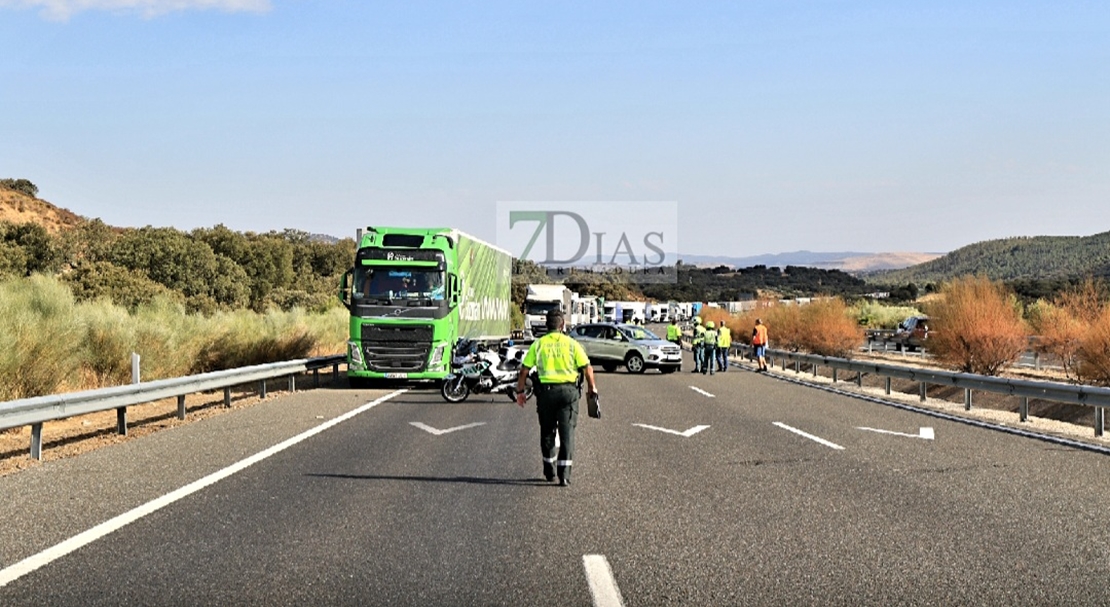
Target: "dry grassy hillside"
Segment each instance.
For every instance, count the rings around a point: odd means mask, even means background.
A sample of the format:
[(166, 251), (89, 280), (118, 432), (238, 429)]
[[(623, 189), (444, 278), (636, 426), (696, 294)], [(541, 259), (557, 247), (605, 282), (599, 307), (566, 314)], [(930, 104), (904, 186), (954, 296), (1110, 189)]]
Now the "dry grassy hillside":
[(860, 273), (891, 269), (898, 269), (908, 267), (927, 262), (942, 256), (938, 253), (892, 252), (856, 257), (849, 257), (842, 260), (837, 264), (837, 269), (850, 273)]
[(18, 224), (27, 223), (36, 223), (42, 225), (50, 234), (56, 234), (64, 230), (77, 226), (85, 220), (81, 217), (67, 210), (55, 206), (45, 201), (28, 196), (20, 192), (0, 188), (0, 220)]

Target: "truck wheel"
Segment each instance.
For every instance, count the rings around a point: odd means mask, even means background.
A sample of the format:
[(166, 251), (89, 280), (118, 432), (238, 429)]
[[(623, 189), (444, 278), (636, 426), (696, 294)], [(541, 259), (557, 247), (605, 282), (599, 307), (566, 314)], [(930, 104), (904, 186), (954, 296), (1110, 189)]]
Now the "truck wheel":
[(644, 360), (638, 353), (631, 353), (626, 359), (625, 364), (626, 368), (629, 373), (640, 374), (645, 371)]
[(602, 363), (602, 367), (606, 372), (611, 373), (615, 372), (617, 367), (616, 363)]
[(470, 393), (470, 389), (464, 378), (460, 377), (454, 378), (450, 378), (442, 383), (441, 388), (441, 395), (447, 402), (458, 403), (465, 401), (468, 397)]

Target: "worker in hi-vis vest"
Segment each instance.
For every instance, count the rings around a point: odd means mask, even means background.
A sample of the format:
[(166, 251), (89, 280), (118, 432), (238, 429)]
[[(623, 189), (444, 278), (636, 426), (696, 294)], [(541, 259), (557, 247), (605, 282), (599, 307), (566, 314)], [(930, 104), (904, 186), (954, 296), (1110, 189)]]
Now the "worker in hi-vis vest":
[[(517, 388), (517, 404), (523, 408), (525, 401), (526, 379), (532, 368), (536, 369), (539, 382), (534, 386), (540, 427), (540, 442), (544, 478), (552, 482), (557, 475), (561, 486), (569, 485), (575, 445), (575, 431), (580, 395), (579, 374), (584, 376), (589, 394), (597, 395), (596, 383), (588, 356), (580, 343), (564, 333), (565, 324), (562, 310), (556, 309), (547, 313), (546, 320), (547, 333), (530, 346), (522, 362)], [(556, 432), (561, 440), (557, 456), (555, 449)]]
[(703, 361), (702, 373), (711, 375), (715, 373), (718, 333), (712, 320), (705, 323), (705, 331), (703, 335)]
[(728, 356), (731, 346), (731, 330), (722, 322), (718, 332), (717, 348), (718, 368), (723, 372), (728, 370)]
[(695, 363), (693, 373), (701, 372), (704, 365), (704, 350), (703, 346), (705, 330), (700, 317), (694, 317), (694, 327), (692, 341), (692, 349)]

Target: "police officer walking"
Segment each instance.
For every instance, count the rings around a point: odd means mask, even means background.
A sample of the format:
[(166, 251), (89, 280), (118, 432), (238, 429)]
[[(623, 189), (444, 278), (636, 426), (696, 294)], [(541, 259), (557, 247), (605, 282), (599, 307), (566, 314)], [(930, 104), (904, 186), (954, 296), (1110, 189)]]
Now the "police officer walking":
[[(552, 481), (558, 475), (560, 486), (569, 486), (573, 459), (580, 389), (578, 383), (579, 373), (584, 374), (589, 394), (597, 395), (596, 382), (590, 362), (582, 346), (563, 332), (565, 323), (562, 311), (557, 309), (546, 314), (546, 326), (548, 332), (530, 346), (523, 360), (517, 387), (517, 404), (524, 407), (526, 378), (533, 367), (537, 370), (539, 384), (535, 386), (540, 432), (540, 445), (545, 480)], [(555, 451), (556, 431), (561, 439), (557, 457)]]

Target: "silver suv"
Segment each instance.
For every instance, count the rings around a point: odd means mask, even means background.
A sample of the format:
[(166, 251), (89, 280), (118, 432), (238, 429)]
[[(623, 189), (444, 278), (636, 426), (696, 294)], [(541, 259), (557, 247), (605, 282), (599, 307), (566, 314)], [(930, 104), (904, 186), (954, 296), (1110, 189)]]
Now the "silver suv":
[(664, 373), (671, 373), (681, 369), (682, 354), (679, 346), (660, 338), (641, 326), (615, 323), (594, 323), (575, 326), (567, 333), (581, 343), (590, 359), (592, 364), (599, 364), (605, 371), (612, 372), (619, 366), (623, 366), (631, 373), (642, 373), (649, 368), (657, 368)]

